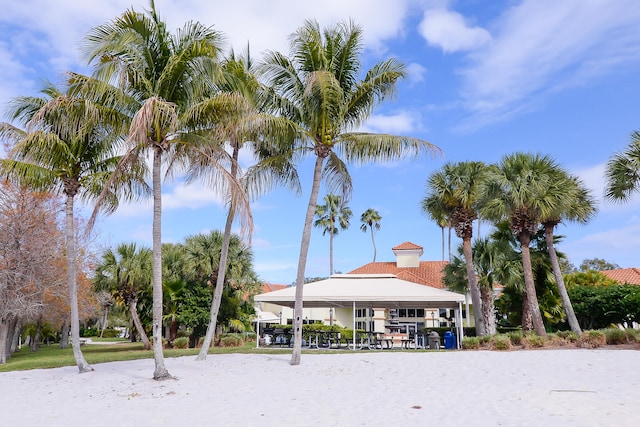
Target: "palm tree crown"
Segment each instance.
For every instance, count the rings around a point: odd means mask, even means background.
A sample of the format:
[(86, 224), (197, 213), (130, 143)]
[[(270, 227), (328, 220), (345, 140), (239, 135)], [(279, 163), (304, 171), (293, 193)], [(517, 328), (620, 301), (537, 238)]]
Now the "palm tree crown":
[(379, 213), (374, 209), (370, 208), (361, 214), (361, 223), (360, 229), (365, 233), (370, 229), (373, 247), (374, 251), (373, 258), (373, 262), (377, 261), (376, 260), (376, 248), (374, 236), (374, 230), (380, 230), (381, 226), (380, 222), (382, 218)]

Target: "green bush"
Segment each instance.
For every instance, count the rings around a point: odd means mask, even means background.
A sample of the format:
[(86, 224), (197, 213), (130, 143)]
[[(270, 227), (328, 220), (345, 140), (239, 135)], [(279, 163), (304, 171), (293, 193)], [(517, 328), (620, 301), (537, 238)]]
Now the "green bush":
[(491, 343), (491, 347), (496, 350), (509, 350), (511, 347), (511, 340), (509, 336), (507, 335), (495, 335), (492, 340)]
[(577, 342), (577, 346), (583, 348), (597, 348), (606, 345), (606, 336), (602, 331), (590, 330), (591, 331), (586, 331), (581, 334)]
[(569, 343), (573, 343), (577, 342), (579, 338), (578, 334), (572, 331), (557, 331), (555, 334), (566, 342)]
[(223, 347), (238, 347), (244, 344), (244, 341), (241, 335), (237, 334), (224, 334), (220, 339), (220, 346)]
[(189, 337), (179, 337), (174, 340), (173, 344), (174, 348), (179, 349), (184, 349), (188, 348), (189, 341)]
[(462, 341), (461, 344), (462, 349), (479, 349), (480, 345), (480, 339), (477, 337), (469, 337), (465, 336)]
[(528, 334), (523, 337), (523, 340), (525, 347), (530, 348), (541, 348), (545, 346), (545, 340), (543, 337), (533, 334)]
[(104, 338), (115, 338), (120, 336), (121, 332), (121, 331), (116, 329), (110, 328), (107, 329), (106, 328), (102, 334), (103, 339)]
[(512, 345), (517, 346), (518, 346), (522, 345), (523, 339), (523, 334), (521, 330), (517, 330), (519, 331), (512, 331), (507, 333), (507, 337), (508, 337)]
[(627, 338), (627, 341), (631, 343), (640, 341), (639, 336), (639, 331), (631, 328), (628, 328), (624, 330), (624, 331)]
[(628, 342), (627, 335), (624, 330), (617, 328), (609, 328), (602, 331), (605, 335), (606, 340), (606, 344), (610, 345), (614, 345), (625, 344)]

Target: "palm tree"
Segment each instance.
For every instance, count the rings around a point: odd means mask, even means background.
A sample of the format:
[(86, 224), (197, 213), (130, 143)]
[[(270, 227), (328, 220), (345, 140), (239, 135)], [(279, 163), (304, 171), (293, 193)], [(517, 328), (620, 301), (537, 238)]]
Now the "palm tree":
[(151, 349), (151, 345), (141, 321), (138, 312), (138, 304), (141, 294), (148, 292), (151, 284), (152, 252), (147, 248), (139, 247), (134, 243), (124, 243), (117, 246), (115, 250), (109, 249), (104, 252), (101, 259), (96, 268), (96, 275), (94, 279), (94, 290), (99, 291), (109, 291), (115, 299), (128, 308), (130, 316), (146, 350)]
[(18, 97), (11, 103), (9, 110), (11, 117), (26, 126), (25, 131), (6, 123), (0, 124), (0, 133), (16, 142), (9, 155), (9, 159), (2, 159), (2, 173), (37, 191), (52, 191), (65, 196), (66, 247), (68, 283), (71, 314), (72, 345), (75, 361), (81, 373), (93, 370), (84, 358), (80, 348), (79, 321), (76, 275), (76, 235), (74, 216), (74, 203), (77, 195), (85, 200), (96, 198), (101, 191), (105, 194), (104, 210), (111, 211), (117, 204), (116, 194), (127, 198), (136, 192), (144, 193), (145, 185), (139, 185), (137, 170), (132, 173), (129, 186), (119, 186), (117, 181), (106, 184), (108, 176), (114, 169), (119, 159), (116, 152), (120, 142), (121, 129), (110, 124), (110, 111), (102, 106), (60, 90), (48, 83), (42, 90), (43, 97)]
[[(222, 300), (232, 225), (239, 209), (241, 216), (242, 230), (251, 236), (251, 212), (247, 209), (249, 196), (256, 197), (265, 192), (275, 184), (280, 183), (299, 193), (299, 181), (295, 169), (289, 160), (272, 156), (269, 147), (275, 147), (263, 139), (280, 137), (279, 132), (291, 132), (288, 122), (266, 114), (261, 114), (257, 105), (262, 89), (254, 75), (251, 57), (248, 52), (242, 57), (238, 57), (233, 53), (222, 63), (222, 75), (216, 85), (220, 92), (198, 104), (192, 109), (198, 125), (207, 127), (211, 138), (229, 146), (232, 152), (228, 172), (233, 181), (230, 186), (222, 190), (227, 198), (229, 207), (226, 220), (219, 264), (219, 272), (210, 310), (210, 321), (197, 360), (205, 360), (216, 328), (219, 309)], [(190, 179), (205, 178), (210, 182), (217, 182), (210, 166), (211, 157), (215, 157), (217, 149), (216, 145), (210, 145), (197, 153), (191, 162)], [(253, 150), (257, 161), (244, 175), (238, 163), (240, 149), (249, 148)], [(239, 178), (243, 180), (247, 191), (238, 187), (236, 183)], [(202, 123), (205, 116), (211, 123)], [(208, 151), (212, 146), (213, 154)]]
[(485, 203), (483, 209), (484, 217), (497, 221), (508, 219), (511, 232), (517, 237), (521, 247), (525, 289), (525, 295), (536, 334), (546, 337), (546, 333), (538, 302), (532, 269), (530, 249), (531, 237), (537, 232), (541, 219), (550, 217), (564, 195), (562, 189), (555, 184), (558, 167), (554, 161), (546, 156), (521, 153), (516, 153), (504, 157), (498, 166), (490, 168), (483, 190), (483, 199)]
[(606, 184), (605, 189), (605, 197), (610, 200), (615, 201), (624, 202), (628, 200), (634, 192), (640, 190), (640, 131), (634, 131), (631, 136), (631, 140), (626, 149), (621, 152), (614, 155), (607, 163), (605, 173)]
[(315, 217), (317, 218), (314, 225), (323, 230), (323, 235), (329, 233), (330, 251), (330, 275), (334, 274), (333, 261), (333, 237), (338, 234), (340, 229), (345, 230), (349, 227), (352, 214), (351, 208), (347, 207), (341, 197), (333, 194), (328, 194), (324, 196), (325, 205), (316, 205)]
[(463, 239), (463, 249), (467, 272), (467, 276), (472, 302), (477, 335), (481, 336), (487, 334), (483, 319), (482, 302), (473, 263), (472, 239), (473, 233), (473, 221), (478, 218), (478, 210), (480, 199), (480, 187), (486, 173), (487, 167), (481, 162), (463, 162), (459, 163), (447, 163), (442, 170), (434, 173), (427, 179), (427, 193), (422, 201), (422, 210), (433, 218), (449, 217), (457, 236)]
[(294, 309), (294, 346), (290, 364), (295, 365), (300, 363), (302, 336), (302, 298), (306, 264), (314, 215), (322, 176), (326, 179), (329, 193), (338, 193), (348, 200), (351, 190), (351, 181), (346, 165), (337, 155), (342, 154), (344, 160), (359, 162), (399, 159), (409, 154), (418, 155), (423, 152), (433, 152), (437, 147), (419, 139), (382, 134), (357, 132), (358, 127), (366, 121), (376, 106), (394, 93), (397, 81), (405, 76), (405, 67), (395, 59), (378, 62), (360, 79), (361, 65), (359, 57), (362, 52), (362, 30), (352, 22), (339, 24), (321, 31), (317, 22), (308, 20), (291, 37), (290, 59), (278, 52), (268, 53), (261, 68), (261, 73), (271, 90), (271, 105), (275, 112), (295, 124), (299, 131), (298, 137), (290, 140), (290, 148), (301, 156), (313, 153), (315, 157), (312, 185), (303, 228), (296, 280), (296, 299)]
[[(165, 22), (160, 19), (152, 0), (150, 10), (145, 13), (137, 13), (132, 8), (113, 21), (92, 29), (85, 39), (85, 49), (89, 62), (95, 64), (94, 77), (103, 85), (95, 84), (89, 79), (77, 78), (80, 90), (94, 93), (96, 97), (106, 98), (109, 94), (131, 118), (125, 153), (118, 166), (116, 176), (126, 174), (131, 166), (144, 163), (146, 154), (152, 152), (153, 228), (153, 327), (155, 368), (153, 378), (157, 380), (172, 378), (165, 366), (162, 350), (162, 314), (163, 296), (162, 291), (161, 186), (161, 166), (166, 165), (168, 174), (181, 163), (192, 144), (188, 126), (194, 123), (193, 116), (186, 114), (191, 106), (205, 97), (211, 88), (211, 70), (216, 70), (216, 58), (220, 50), (221, 37), (219, 33), (196, 22), (189, 22), (173, 36), (168, 32)], [(117, 89), (106, 85), (110, 82), (117, 82)]]
[(373, 262), (377, 261), (376, 260), (376, 246), (374, 236), (374, 229), (379, 231), (381, 227), (380, 223), (381, 217), (376, 209), (368, 208), (361, 216), (361, 221), (362, 223), (360, 227), (361, 230), (366, 233), (368, 228), (370, 230), (373, 248)]
[(586, 186), (576, 177), (571, 176), (565, 171), (561, 169), (556, 171), (557, 175), (551, 184), (558, 187), (558, 192), (562, 193), (563, 197), (553, 200), (557, 203), (546, 217), (542, 217), (541, 221), (544, 228), (547, 247), (555, 279), (569, 325), (573, 332), (581, 333), (581, 329), (573, 309), (567, 290), (565, 286), (561, 269), (554, 243), (554, 235), (555, 227), (563, 221), (586, 223), (595, 213), (595, 201)]

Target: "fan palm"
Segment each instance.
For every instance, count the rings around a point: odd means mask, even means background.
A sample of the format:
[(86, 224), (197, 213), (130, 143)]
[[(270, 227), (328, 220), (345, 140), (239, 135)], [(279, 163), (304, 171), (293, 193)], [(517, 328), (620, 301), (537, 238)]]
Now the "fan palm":
[(370, 229), (373, 248), (373, 262), (377, 261), (376, 260), (376, 247), (374, 235), (374, 230), (380, 230), (381, 226), (380, 222), (381, 218), (380, 214), (374, 209), (368, 208), (361, 216), (361, 223), (360, 229), (365, 233)]
[(640, 132), (636, 131), (632, 133), (630, 142), (626, 149), (610, 158), (606, 165), (605, 176), (606, 181), (605, 192), (606, 198), (615, 201), (627, 201), (635, 191), (640, 190)]
[(145, 349), (149, 350), (151, 345), (141, 321), (138, 312), (138, 302), (141, 294), (148, 292), (151, 286), (152, 252), (147, 248), (139, 247), (134, 243), (124, 243), (117, 246), (115, 250), (109, 249), (104, 252), (101, 259), (96, 268), (96, 274), (94, 280), (94, 290), (99, 291), (106, 291), (113, 295), (117, 302), (121, 302), (128, 310), (135, 327), (143, 343)]
[(459, 163), (447, 163), (442, 170), (434, 173), (427, 179), (427, 193), (422, 201), (422, 210), (433, 218), (449, 218), (457, 236), (463, 239), (463, 250), (467, 271), (468, 288), (471, 296), (477, 335), (481, 336), (486, 334), (482, 311), (482, 301), (473, 264), (472, 238), (473, 234), (473, 221), (477, 219), (480, 199), (480, 187), (486, 173), (487, 167), (481, 162), (463, 162)]
[(314, 223), (315, 226), (323, 230), (323, 235), (329, 233), (330, 251), (330, 275), (334, 274), (333, 261), (333, 237), (338, 234), (340, 229), (345, 230), (349, 227), (352, 214), (351, 210), (344, 202), (340, 196), (331, 194), (327, 194), (324, 198), (325, 204), (316, 206), (315, 214), (317, 219)]
[(302, 298), (306, 264), (315, 209), (317, 203), (321, 178), (325, 178), (330, 193), (336, 193), (348, 199), (351, 191), (351, 179), (343, 160), (361, 163), (373, 160), (381, 161), (399, 159), (408, 154), (418, 155), (423, 152), (433, 152), (437, 148), (424, 141), (414, 138), (356, 131), (368, 118), (376, 106), (394, 93), (397, 81), (405, 76), (405, 67), (395, 59), (378, 62), (360, 79), (361, 65), (359, 57), (363, 49), (361, 28), (351, 22), (341, 23), (321, 31), (317, 22), (307, 21), (291, 37), (290, 58), (278, 52), (268, 53), (261, 67), (261, 73), (271, 90), (270, 104), (274, 111), (297, 126), (298, 136), (290, 141), (290, 149), (300, 155), (313, 154), (315, 158), (312, 186), (306, 211), (297, 270), (294, 315), (294, 346), (291, 361), (292, 366), (300, 363), (302, 336)]
[[(172, 36), (151, 2), (151, 9), (145, 13), (137, 13), (132, 8), (111, 22), (95, 28), (87, 35), (84, 48), (89, 61), (95, 65), (94, 78), (104, 84), (96, 84), (91, 80), (78, 77), (79, 90), (95, 94), (96, 97), (113, 99), (130, 118), (126, 150), (114, 176), (126, 174), (131, 166), (144, 163), (146, 154), (152, 153), (153, 229), (153, 326), (155, 367), (153, 378), (158, 380), (172, 378), (165, 366), (162, 351), (162, 258), (161, 235), (161, 166), (166, 165), (168, 175), (186, 159), (185, 154), (194, 147), (194, 142), (201, 142), (199, 130), (189, 126), (197, 123), (190, 108), (210, 94), (212, 76), (217, 67), (217, 57), (221, 48), (221, 35), (210, 27), (206, 27), (197, 22), (188, 22)], [(212, 157), (211, 168), (217, 167), (216, 159)], [(107, 85), (114, 82), (116, 88)]]
[(76, 275), (76, 232), (74, 222), (74, 203), (77, 197), (87, 200), (94, 199), (103, 191), (105, 202), (102, 206), (108, 212), (116, 208), (118, 195), (128, 198), (136, 193), (144, 193), (146, 187), (139, 180), (141, 168), (133, 170), (127, 186), (119, 186), (116, 180), (107, 185), (109, 174), (114, 170), (119, 159), (116, 152), (121, 142), (122, 130), (110, 120), (112, 112), (103, 106), (61, 90), (48, 83), (42, 90), (42, 97), (17, 97), (9, 106), (10, 117), (26, 126), (24, 131), (7, 123), (0, 124), (0, 133), (16, 142), (7, 159), (2, 159), (2, 173), (38, 191), (46, 190), (65, 195), (66, 247), (69, 293), (71, 313), (71, 329), (73, 353), (80, 372), (93, 370), (84, 358), (80, 349), (79, 320)]
[(530, 251), (531, 238), (537, 231), (541, 220), (550, 217), (564, 195), (563, 191), (555, 183), (559, 166), (549, 157), (524, 153), (516, 153), (504, 157), (497, 166), (490, 168), (483, 190), (483, 217), (497, 221), (508, 219), (511, 232), (517, 237), (521, 247), (525, 289), (525, 294), (536, 334), (546, 337), (546, 333), (535, 290)]

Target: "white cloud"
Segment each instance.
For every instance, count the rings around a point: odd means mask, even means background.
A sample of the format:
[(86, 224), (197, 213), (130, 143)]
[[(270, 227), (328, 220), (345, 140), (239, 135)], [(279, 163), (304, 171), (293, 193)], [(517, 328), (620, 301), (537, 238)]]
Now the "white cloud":
[(423, 66), (417, 63), (411, 63), (406, 66), (408, 73), (407, 78), (410, 83), (418, 83), (423, 82), (425, 78), (425, 74), (429, 71)]
[(469, 26), (464, 17), (458, 13), (442, 8), (430, 8), (425, 10), (423, 19), (419, 25), (418, 30), (429, 44), (440, 48), (445, 52), (452, 52), (470, 50), (486, 44), (491, 41), (491, 36), (489, 32), (481, 27), (473, 26)]
[(369, 132), (395, 134), (397, 135), (408, 134), (414, 132), (419, 122), (420, 118), (418, 114), (414, 112), (404, 111), (399, 111), (393, 114), (388, 114), (384, 115), (380, 114), (373, 114), (369, 119), (363, 129), (365, 131)]
[(461, 71), (464, 84), (463, 96), (473, 119), (466, 127), (480, 127), (533, 107), (548, 93), (584, 83), (623, 64), (639, 63), (640, 54), (640, 10), (635, 0), (525, 0), (520, 4), (507, 10), (492, 26), (493, 41), (469, 54), (471, 65)]

